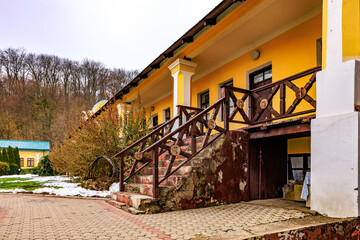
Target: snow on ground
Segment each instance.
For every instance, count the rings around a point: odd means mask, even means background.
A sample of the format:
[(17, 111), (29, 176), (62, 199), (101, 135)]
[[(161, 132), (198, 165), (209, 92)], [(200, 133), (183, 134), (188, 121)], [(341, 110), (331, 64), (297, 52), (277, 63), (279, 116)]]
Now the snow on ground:
[(25, 178), (23, 179), (29, 178), (36, 177), (39, 175), (30, 174), (27, 174), (23, 175), (8, 175), (0, 176), (0, 178)]
[(8, 181), (9, 182), (22, 182), (33, 181), (42, 182), (45, 187), (36, 189), (32, 191), (27, 191), (23, 189), (0, 189), (0, 192), (14, 193), (23, 192), (42, 193), (46, 193), (61, 196), (71, 196), (94, 197), (105, 197), (110, 196), (111, 193), (119, 190), (119, 183), (115, 183), (110, 187), (109, 191), (98, 191), (86, 189), (79, 186), (79, 183), (72, 183), (68, 182), (71, 178), (64, 176), (41, 176), (30, 174), (24, 175), (14, 175), (0, 176), (0, 178), (20, 178), (24, 180), (20, 180)]

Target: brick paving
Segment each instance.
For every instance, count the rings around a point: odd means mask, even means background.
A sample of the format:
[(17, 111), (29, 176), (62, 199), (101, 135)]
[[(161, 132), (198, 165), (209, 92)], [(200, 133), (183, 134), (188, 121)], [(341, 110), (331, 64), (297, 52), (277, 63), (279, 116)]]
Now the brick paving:
[(245, 231), (247, 227), (305, 217), (305, 213), (276, 207), (264, 206), (242, 203), (198, 209), (179, 211), (149, 215), (133, 215), (109, 205), (103, 200), (90, 200), (20, 195), (12, 195), (0, 194), (0, 239), (109, 239), (127, 239), (131, 240), (154, 239), (189, 239), (210, 236), (224, 236)]

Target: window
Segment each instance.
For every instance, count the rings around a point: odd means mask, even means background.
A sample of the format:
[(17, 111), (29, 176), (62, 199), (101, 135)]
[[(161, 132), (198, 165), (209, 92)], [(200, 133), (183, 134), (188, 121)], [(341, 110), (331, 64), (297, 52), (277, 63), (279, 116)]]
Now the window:
[[(219, 99), (221, 96), (221, 87), (224, 86), (231, 86), (232, 88), (233, 84), (233, 79), (231, 79), (229, 80), (224, 82), (220, 84), (219, 85)], [(229, 98), (229, 110), (230, 114), (231, 114), (234, 108), (234, 103), (232, 99), (233, 98)], [(224, 111), (222, 107), (221, 109), (222, 113), (220, 117), (221, 121), (225, 120), (224, 119)]]
[[(271, 83), (272, 81), (272, 65), (268, 66), (254, 72), (249, 75), (250, 83), (250, 90), (259, 88), (266, 85)], [(257, 113), (261, 112), (260, 103), (260, 101), (253, 96), (251, 96), (250, 101), (250, 113), (252, 118), (257, 115)], [(261, 98), (268, 98), (271, 93), (272, 88), (267, 88), (256, 92), (259, 96)], [(271, 113), (267, 108), (261, 115), (258, 119), (258, 121), (271, 119)], [(269, 104), (271, 107), (271, 100)]]
[(209, 92), (208, 90), (200, 94), (200, 108), (205, 109), (208, 107), (209, 107)]
[(289, 164), (288, 162), (289, 169), (289, 180), (294, 180), (297, 182), (301, 183), (305, 180), (304, 179), (306, 172), (310, 170), (311, 163), (311, 159), (310, 154), (292, 154), (294, 155), (289, 155)]
[(317, 55), (316, 53), (317, 57), (317, 64), (318, 66), (322, 65), (322, 38), (320, 38), (316, 40), (316, 49)]
[(27, 167), (34, 167), (34, 158), (27, 158)]
[(158, 125), (158, 115), (157, 114), (153, 116), (152, 119), (152, 127), (154, 127)]
[(20, 158), (20, 167), (24, 167), (24, 158)]
[[(209, 90), (207, 90), (204, 92), (199, 94), (199, 102), (200, 108), (205, 109), (209, 107)], [(205, 120), (208, 120), (210, 118), (210, 114), (209, 111), (205, 117)]]
[[(271, 65), (269, 66), (261, 69), (255, 72), (250, 75), (251, 84), (252, 86), (256, 85), (264, 81), (272, 78), (272, 67)], [(251, 88), (253, 89), (255, 87)]]
[(171, 119), (171, 115), (170, 108), (168, 108), (164, 110), (164, 122), (169, 121)]

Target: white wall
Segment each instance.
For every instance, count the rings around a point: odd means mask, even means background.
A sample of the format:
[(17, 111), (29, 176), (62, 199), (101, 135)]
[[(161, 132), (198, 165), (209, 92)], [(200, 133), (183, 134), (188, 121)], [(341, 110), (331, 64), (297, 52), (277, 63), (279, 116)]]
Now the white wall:
[(359, 141), (359, 112), (351, 112), (353, 113), (341, 114), (329, 117), (317, 118), (311, 122), (311, 132), (312, 136), (311, 147), (312, 160), (311, 165), (311, 209), (317, 211), (321, 214), (333, 217), (356, 217), (359, 215), (358, 202), (358, 185)]

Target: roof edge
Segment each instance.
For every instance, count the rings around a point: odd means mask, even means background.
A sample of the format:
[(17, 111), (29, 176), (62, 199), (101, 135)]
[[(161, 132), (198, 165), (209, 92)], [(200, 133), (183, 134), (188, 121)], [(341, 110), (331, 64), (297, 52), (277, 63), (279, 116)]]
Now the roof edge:
[(185, 44), (194, 42), (194, 36), (206, 27), (217, 25), (216, 18), (223, 13), (233, 5), (239, 2), (244, 2), (247, 0), (224, 0), (220, 3), (204, 17), (196, 24), (191, 28), (183, 35), (161, 54), (146, 67), (131, 81), (124, 87), (119, 91), (103, 106), (95, 113), (90, 118), (95, 118), (110, 105), (114, 103), (119, 99), (122, 99), (123, 96), (131, 91), (131, 88), (138, 86), (140, 81), (148, 78), (148, 74), (155, 69), (159, 69), (162, 62), (168, 58), (172, 58), (174, 56), (174, 52)]

